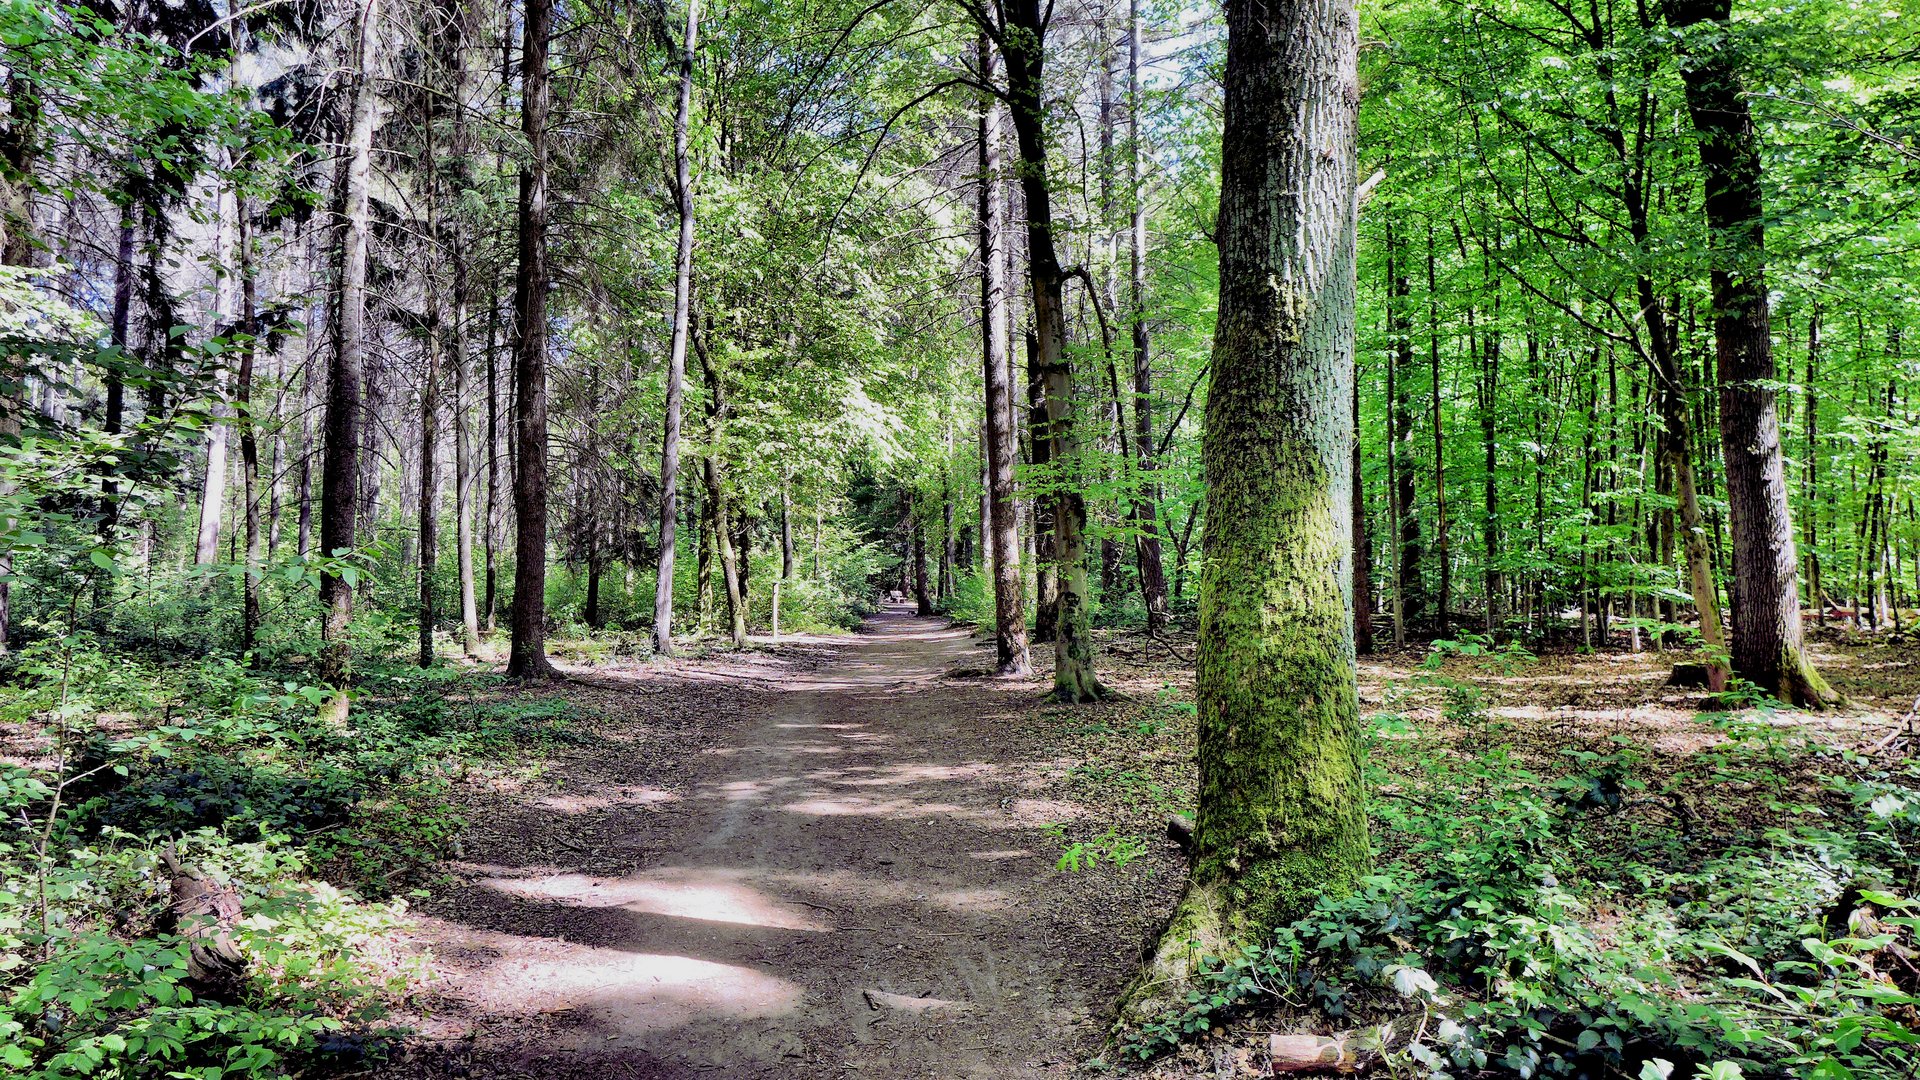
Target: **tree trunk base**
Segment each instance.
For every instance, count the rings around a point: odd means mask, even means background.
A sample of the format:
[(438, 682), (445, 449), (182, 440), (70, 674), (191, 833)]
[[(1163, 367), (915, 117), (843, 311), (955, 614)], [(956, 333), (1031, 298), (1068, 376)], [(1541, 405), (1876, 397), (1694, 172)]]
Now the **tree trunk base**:
[(1184, 1008), (1192, 982), (1208, 961), (1235, 952), (1239, 943), (1230, 939), (1223, 926), (1221, 910), (1224, 900), (1216, 886), (1199, 886), (1189, 882), (1170, 920), (1150, 947), (1141, 970), (1119, 997), (1118, 1018), (1122, 1024), (1139, 1025)]
[(1780, 666), (1781, 674), (1778, 696), (1785, 704), (1816, 711), (1843, 706), (1846, 702), (1843, 696), (1831, 687), (1818, 672), (1802, 650), (1788, 648), (1783, 655)]

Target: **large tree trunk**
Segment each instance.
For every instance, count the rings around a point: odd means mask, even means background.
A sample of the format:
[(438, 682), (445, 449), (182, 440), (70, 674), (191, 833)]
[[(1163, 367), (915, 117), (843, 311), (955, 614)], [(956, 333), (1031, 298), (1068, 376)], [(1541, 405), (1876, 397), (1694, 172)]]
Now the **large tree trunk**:
[[(355, 550), (360, 487), (360, 439), (366, 327), (370, 160), (375, 111), (373, 76), (376, 66), (378, 0), (363, 0), (358, 20), (354, 70), (349, 83), (347, 148), (336, 181), (335, 217), (342, 222), (327, 406), (325, 411), (320, 546), (323, 559)], [(347, 708), (344, 687), (349, 674), (350, 647), (347, 632), (353, 609), (353, 588), (341, 575), (329, 573), (321, 577), (320, 592), (323, 607), (321, 677), (340, 690), (332, 706), (332, 715), (343, 719)]]
[[(1001, 113), (998, 98), (984, 97), (978, 127), (978, 240), (981, 262), (986, 477), (987, 545), (994, 587), (996, 668), (1001, 675), (1025, 677), (1033, 672), (1027, 634), (1014, 481), (1014, 421), (1007, 307), (1007, 262), (1004, 223), (1005, 202), (1001, 172)], [(991, 83), (998, 55), (984, 33), (977, 44), (983, 81)]]
[(1135, 446), (1141, 482), (1134, 503), (1134, 526), (1137, 531), (1136, 554), (1149, 633), (1160, 630), (1168, 619), (1169, 603), (1160, 532), (1160, 490), (1155, 474), (1151, 355), (1146, 316), (1146, 279), (1147, 217), (1142, 161), (1141, 98), (1139, 69), (1143, 44), (1139, 0), (1131, 0), (1129, 7), (1128, 81), (1130, 224), (1129, 319), (1132, 345)]
[(1722, 452), (1725, 465), (1732, 540), (1733, 668), (1741, 677), (1792, 704), (1819, 708), (1838, 699), (1805, 655), (1797, 579), (1797, 561), (1786, 492), (1764, 271), (1765, 245), (1758, 141), (1728, 42), (1731, 0), (1666, 0), (1667, 22), (1684, 34), (1680, 53), (1689, 111), (1699, 140), (1712, 259), (1711, 282), (1718, 376)]
[(672, 617), (677, 508), (677, 483), (691, 300), (692, 250), (695, 224), (689, 142), (689, 133), (694, 57), (698, 27), (698, 0), (689, 0), (680, 67), (680, 84), (675, 126), (676, 190), (679, 219), (674, 310), (667, 380), (661, 467), (661, 504), (653, 634), (654, 651), (658, 655), (673, 655)]
[(550, 678), (556, 674), (544, 652), (547, 521), (547, 264), (548, 184), (547, 137), (550, 91), (547, 63), (553, 12), (552, 0), (526, 0), (522, 58), (522, 127), (528, 154), (519, 176), (519, 258), (515, 298), (516, 331), (515, 384), (516, 395), (514, 493), (516, 537), (508, 676), (521, 679)]
[(1356, 13), (1351, 0), (1228, 0), (1222, 195), (1219, 217), (1220, 299), (1203, 454), (1209, 504), (1204, 534), (1197, 678), (1200, 782), (1190, 874), (1183, 897), (1125, 1006), (1127, 1016), (1150, 1016), (1183, 997), (1199, 956), (1226, 956), (1312, 909), (1319, 897), (1349, 892), (1369, 864), (1350, 602), (1351, 536), (1349, 493), (1355, 292)]
[(1043, 114), (1044, 38), (1047, 27), (1039, 0), (1002, 0), (1001, 9), (1005, 25), (1001, 45), (1007, 64), (1012, 119), (1021, 160), (1019, 172), (1026, 207), (1028, 250), (1036, 344), (1036, 372), (1044, 393), (1046, 429), (1037, 435), (1051, 443), (1056, 472), (1069, 473), (1054, 485), (1054, 561), (1058, 592), (1055, 643), (1054, 697), (1067, 703), (1097, 700), (1107, 693), (1095, 674), (1085, 553), (1086, 505), (1075, 476), (1081, 458), (1073, 411), (1072, 370), (1067, 350), (1063, 295), (1064, 275), (1054, 243)]

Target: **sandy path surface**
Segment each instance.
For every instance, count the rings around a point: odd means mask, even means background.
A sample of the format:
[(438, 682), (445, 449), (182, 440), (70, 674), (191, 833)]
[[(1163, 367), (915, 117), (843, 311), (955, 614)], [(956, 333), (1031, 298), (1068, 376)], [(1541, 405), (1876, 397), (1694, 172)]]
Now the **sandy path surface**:
[[(1046, 899), (1056, 845), (1040, 831), (1064, 809), (1039, 798), (1029, 774), (1007, 762), (1006, 718), (1034, 698), (1038, 685), (941, 678), (947, 671), (981, 662), (965, 631), (889, 608), (858, 637), (831, 642), (817, 664), (774, 664), (747, 678), (694, 671), (634, 676), (671, 713), (678, 703), (734, 712), (670, 763), (641, 752), (556, 778), (540, 795), (507, 799), (456, 868), (458, 883), (424, 924), (438, 979), (442, 1035), (407, 1071), (480, 1076), (712, 1077), (1022, 1077), (1071, 1073), (1111, 989), (1049, 922)], [(618, 673), (597, 668), (598, 689), (622, 693)], [(557, 843), (535, 855), (537, 829)]]

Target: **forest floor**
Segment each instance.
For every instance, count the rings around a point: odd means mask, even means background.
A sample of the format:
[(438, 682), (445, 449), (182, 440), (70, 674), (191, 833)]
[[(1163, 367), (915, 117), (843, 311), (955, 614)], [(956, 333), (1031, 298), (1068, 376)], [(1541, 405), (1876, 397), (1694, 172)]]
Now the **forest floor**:
[[(1178, 887), (1185, 864), (1161, 832), (1167, 813), (1189, 809), (1192, 780), (1191, 639), (1178, 646), (1130, 635), (1106, 640), (1102, 664), (1116, 698), (1076, 709), (1042, 704), (1043, 683), (969, 677), (991, 657), (967, 630), (893, 606), (852, 637), (790, 637), (745, 653), (576, 666), (558, 692), (583, 710), (582, 736), (529, 770), (477, 779), (461, 796), (470, 829), (414, 923), (412, 948), (431, 953), (434, 976), (407, 1021), (421, 1034), (385, 1071), (396, 1077), (1017, 1077), (1066, 1075), (1101, 1054), (1112, 1002)], [(1445, 674), (1478, 687), (1501, 740), (1550, 771), (1569, 754), (1631, 742), (1657, 758), (1681, 759), (1720, 738), (1698, 719), (1701, 692), (1664, 688), (1671, 658), (1649, 653), (1530, 659), (1455, 657)], [(1815, 655), (1855, 704), (1841, 714), (1792, 716), (1815, 739), (1858, 748), (1881, 743), (1902, 721), (1920, 686), (1920, 652), (1826, 641)], [(1422, 680), (1424, 650), (1406, 649), (1362, 664), (1362, 712), (1403, 717), (1426, 737), (1448, 738), (1443, 692)], [(1160, 1063), (1158, 1076), (1251, 1076), (1247, 1031), (1229, 1031)]]

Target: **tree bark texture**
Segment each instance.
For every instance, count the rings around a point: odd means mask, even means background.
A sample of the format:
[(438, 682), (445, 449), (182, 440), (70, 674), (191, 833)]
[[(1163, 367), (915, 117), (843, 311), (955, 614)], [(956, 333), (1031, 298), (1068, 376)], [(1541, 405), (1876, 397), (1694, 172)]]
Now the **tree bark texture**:
[[(322, 558), (350, 555), (356, 546), (360, 472), (360, 428), (365, 357), (371, 147), (375, 118), (373, 75), (377, 59), (379, 0), (364, 0), (358, 16), (356, 59), (347, 94), (347, 153), (342, 156), (336, 187), (335, 217), (341, 227), (332, 329), (333, 335), (325, 413), (320, 535)], [(349, 674), (350, 647), (347, 632), (353, 609), (353, 587), (337, 572), (322, 575), (319, 592), (323, 608), (321, 676), (328, 683), (342, 688)], [(337, 716), (344, 712), (344, 697), (338, 697), (332, 709)]]
[(514, 381), (516, 395), (514, 485), (516, 536), (508, 677), (524, 679), (547, 678), (556, 675), (544, 652), (547, 521), (547, 282), (548, 168), (547, 131), (551, 98), (547, 64), (553, 13), (552, 0), (526, 0), (522, 54), (522, 129), (528, 152), (519, 177), (519, 233), (515, 307), (517, 333)]
[(680, 84), (675, 126), (676, 197), (679, 215), (673, 324), (669, 353), (661, 465), (661, 505), (653, 632), (654, 651), (658, 655), (673, 655), (672, 619), (677, 510), (677, 486), (691, 302), (692, 254), (695, 223), (689, 141), (694, 55), (697, 40), (699, 0), (689, 0), (680, 66)]
[(1029, 268), (1036, 341), (1034, 376), (1040, 381), (1045, 407), (1045, 430), (1036, 434), (1050, 443), (1056, 476), (1053, 483), (1054, 566), (1058, 592), (1055, 631), (1054, 698), (1065, 702), (1095, 701), (1107, 693), (1095, 674), (1085, 550), (1086, 504), (1075, 473), (1080, 459), (1070, 358), (1067, 353), (1063, 289), (1065, 275), (1054, 242), (1043, 113), (1046, 22), (1040, 0), (1002, 0), (1004, 23), (1002, 47), (1007, 66), (1010, 109), (1021, 162), (1019, 172), (1026, 209)]
[(1356, 14), (1351, 0), (1229, 0), (1220, 241), (1221, 288), (1203, 456), (1209, 503), (1204, 530), (1197, 679), (1200, 778), (1194, 850), (1186, 890), (1126, 1008), (1133, 1016), (1180, 997), (1199, 957), (1230, 955), (1233, 948), (1306, 913), (1321, 896), (1349, 892), (1368, 866), (1351, 602), (1352, 542), (1349, 490), (1355, 301)]
[[(986, 530), (995, 600), (996, 670), (1004, 676), (1027, 676), (1033, 672), (1028, 640), (1014, 479), (1014, 423), (1009, 331), (1007, 312), (1007, 257), (1004, 222), (1005, 196), (1001, 171), (1002, 120), (999, 100), (990, 96), (983, 100), (978, 133), (978, 241), (981, 259), (982, 314), (986, 464), (988, 524)], [(990, 40), (983, 34), (978, 44), (982, 79), (991, 82), (997, 57)]]
[(1806, 656), (1798, 597), (1797, 560), (1786, 490), (1764, 269), (1765, 245), (1759, 147), (1730, 42), (1731, 0), (1666, 0), (1668, 24), (1681, 31), (1681, 71), (1704, 177), (1704, 207), (1709, 233), (1721, 435), (1732, 539), (1733, 671), (1790, 704), (1820, 708), (1838, 699)]

